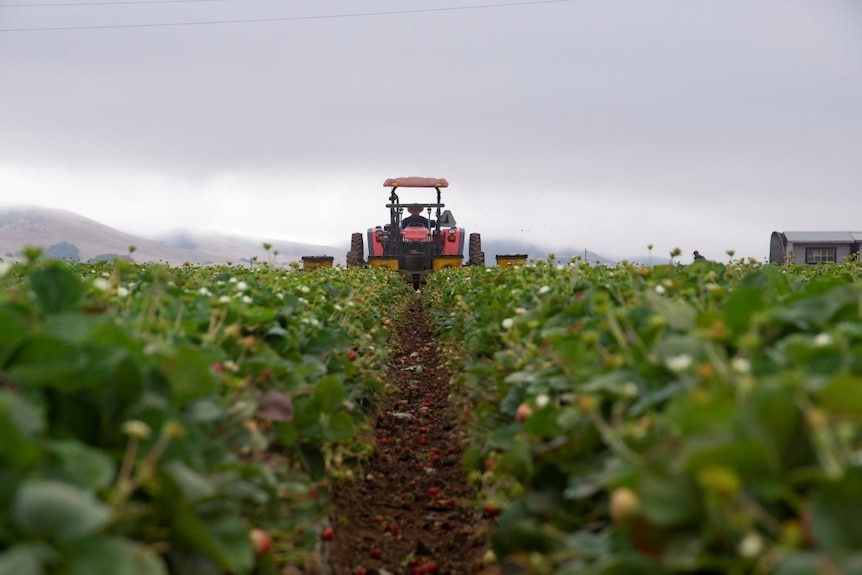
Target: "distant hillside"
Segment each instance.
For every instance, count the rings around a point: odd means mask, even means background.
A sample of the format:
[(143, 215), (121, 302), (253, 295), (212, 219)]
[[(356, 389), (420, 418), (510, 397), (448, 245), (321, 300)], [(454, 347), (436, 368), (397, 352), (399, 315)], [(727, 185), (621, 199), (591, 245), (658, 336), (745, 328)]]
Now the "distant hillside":
[[(161, 262), (172, 265), (181, 265), (187, 262), (199, 265), (233, 263), (249, 263), (255, 257), (262, 262), (272, 257), (276, 264), (284, 265), (301, 260), (301, 256), (333, 256), (335, 265), (344, 264), (349, 245), (328, 246), (224, 234), (181, 231), (155, 238), (145, 238), (120, 231), (69, 211), (54, 209), (30, 207), (0, 208), (0, 258), (18, 258), (26, 246), (41, 247), (49, 257), (86, 261), (116, 257), (128, 257), (139, 263)], [(566, 263), (576, 256), (592, 264), (614, 265), (616, 261), (590, 251), (572, 249), (555, 250), (533, 244), (486, 236), (482, 236), (482, 245), (487, 266), (496, 265), (496, 256), (522, 254), (531, 259), (547, 259), (552, 252), (559, 263)], [(646, 256), (627, 260), (645, 264), (649, 261)], [(667, 259), (652, 257), (652, 264), (666, 263)], [(269, 253), (262, 247), (264, 242), (271, 245)], [(135, 251), (130, 254), (130, 246), (135, 246)]]
[[(181, 265), (186, 262), (198, 265), (249, 262), (255, 257), (262, 261), (269, 257), (263, 247), (264, 240), (272, 244), (271, 253), (277, 251), (276, 262), (284, 264), (300, 260), (302, 255), (332, 255), (336, 262), (343, 261), (346, 248), (313, 245), (282, 241), (272, 241), (234, 236), (181, 234), (161, 240), (144, 238), (120, 231), (69, 211), (45, 208), (19, 207), (15, 208), (0, 208), (0, 257), (9, 258), (19, 257), (25, 247), (41, 247), (52, 257), (65, 257), (82, 261), (117, 256), (128, 256), (140, 263), (160, 262), (172, 265)], [(130, 254), (130, 246), (135, 246), (135, 251)]]
[(557, 262), (566, 263), (574, 257), (586, 258), (589, 263), (599, 262), (605, 265), (613, 265), (615, 261), (591, 251), (556, 250), (528, 243), (483, 236), (482, 243), (487, 265), (495, 265), (497, 255), (527, 255), (529, 259), (536, 259), (547, 260), (552, 253)]

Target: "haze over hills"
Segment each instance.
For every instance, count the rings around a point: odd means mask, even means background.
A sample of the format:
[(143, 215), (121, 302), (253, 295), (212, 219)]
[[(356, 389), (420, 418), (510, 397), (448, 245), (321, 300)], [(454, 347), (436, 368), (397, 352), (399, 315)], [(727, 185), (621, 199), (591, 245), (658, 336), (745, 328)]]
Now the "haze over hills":
[[(20, 207), (16, 208), (0, 208), (0, 257), (9, 258), (19, 257), (24, 247), (42, 247), (51, 257), (66, 257), (83, 261), (115, 256), (129, 256), (138, 263), (160, 262), (172, 265), (181, 265), (186, 262), (199, 265), (249, 262), (256, 256), (261, 262), (270, 257), (263, 246), (264, 241), (270, 243), (272, 252), (279, 252), (275, 258), (278, 263), (287, 263), (300, 260), (303, 255), (331, 255), (343, 259), (345, 248), (226, 235), (180, 232), (165, 239), (148, 239), (120, 231), (69, 211), (45, 208)], [(130, 254), (130, 246), (135, 246), (134, 252)]]
[[(139, 263), (162, 263), (173, 265), (188, 263), (199, 265), (236, 263), (251, 263), (255, 257), (260, 262), (273, 260), (278, 266), (300, 261), (303, 256), (333, 256), (335, 264), (344, 264), (349, 244), (332, 246), (225, 234), (178, 231), (164, 237), (150, 238), (129, 234), (69, 211), (49, 208), (21, 206), (10, 208), (0, 208), (0, 258), (13, 259), (20, 257), (25, 247), (38, 247), (43, 249), (49, 257), (66, 258), (85, 262), (116, 257), (128, 257)], [(525, 254), (532, 259), (545, 259), (553, 252), (558, 262), (565, 263), (576, 255), (589, 262), (612, 265), (616, 262), (591, 251), (556, 250), (516, 241), (483, 237), (483, 248), (487, 265), (495, 265), (497, 255)], [(629, 261), (647, 263), (645, 258), (629, 258)], [(264, 241), (271, 246), (268, 253), (263, 245)], [(657, 258), (653, 258), (653, 263), (666, 263)], [(134, 246), (134, 251), (130, 254), (130, 246)]]

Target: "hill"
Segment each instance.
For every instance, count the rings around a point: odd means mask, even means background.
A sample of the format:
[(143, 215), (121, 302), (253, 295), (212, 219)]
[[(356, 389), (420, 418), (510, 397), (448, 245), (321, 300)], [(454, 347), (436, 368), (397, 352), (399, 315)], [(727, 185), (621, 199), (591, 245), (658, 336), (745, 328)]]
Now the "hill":
[[(262, 245), (264, 241), (272, 244), (272, 252), (279, 251), (275, 261), (282, 264), (300, 260), (302, 255), (333, 255), (338, 260), (343, 260), (346, 249), (330, 246), (322, 246), (283, 241), (272, 241), (239, 236), (183, 233), (162, 240), (145, 238), (126, 233), (66, 210), (29, 207), (0, 208), (0, 257), (9, 258), (19, 257), (25, 247), (42, 247), (50, 257), (64, 257), (86, 261), (116, 256), (129, 256), (138, 263), (166, 263), (172, 265), (181, 265), (186, 262), (199, 265), (250, 262), (253, 257), (263, 260), (269, 257)], [(130, 246), (136, 249), (130, 255)]]
[[(163, 263), (174, 265), (189, 263), (199, 265), (234, 263), (250, 263), (254, 257), (263, 262), (271, 257), (279, 265), (301, 261), (302, 256), (333, 256), (335, 264), (344, 264), (349, 245), (329, 246), (235, 235), (181, 231), (155, 238), (147, 238), (123, 232), (69, 211), (37, 207), (0, 208), (0, 258), (18, 258), (25, 247), (41, 247), (49, 257), (64, 258), (83, 261), (126, 256), (139, 263)], [(496, 255), (526, 254), (529, 259), (547, 259), (552, 252), (558, 262), (565, 263), (577, 256), (591, 264), (614, 265), (617, 261), (586, 250), (556, 250), (528, 243), (483, 235), (482, 242), (487, 266), (496, 265)], [(264, 241), (271, 245), (269, 254), (263, 247)], [(660, 258), (652, 257), (652, 263), (662, 263)], [(628, 260), (647, 262), (647, 257)], [(130, 246), (136, 249), (130, 255)]]

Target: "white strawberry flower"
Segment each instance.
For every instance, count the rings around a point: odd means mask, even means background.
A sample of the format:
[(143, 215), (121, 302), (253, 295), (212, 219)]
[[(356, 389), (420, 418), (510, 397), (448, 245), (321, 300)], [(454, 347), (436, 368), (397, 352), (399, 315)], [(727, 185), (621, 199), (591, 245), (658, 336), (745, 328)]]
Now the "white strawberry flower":
[(824, 347), (833, 344), (833, 337), (828, 333), (821, 333), (814, 337), (814, 345), (817, 347)]
[(734, 371), (740, 374), (746, 374), (750, 372), (751, 368), (751, 364), (749, 360), (745, 358), (739, 357), (734, 357), (731, 361), (731, 365)]
[(681, 372), (687, 370), (693, 364), (693, 360), (691, 356), (687, 354), (681, 354), (667, 358), (666, 364), (669, 369), (675, 372)]
[(755, 532), (749, 532), (740, 542), (738, 546), (738, 552), (743, 557), (750, 558), (759, 557), (762, 553), (764, 549), (764, 543), (760, 535)]

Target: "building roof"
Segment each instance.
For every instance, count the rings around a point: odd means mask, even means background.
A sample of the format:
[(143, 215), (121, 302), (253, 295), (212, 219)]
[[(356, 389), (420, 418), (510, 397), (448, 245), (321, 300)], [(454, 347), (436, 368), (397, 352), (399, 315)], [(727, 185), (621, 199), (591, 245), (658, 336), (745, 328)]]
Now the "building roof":
[(820, 231), (785, 231), (783, 233), (788, 242), (797, 243), (854, 243), (862, 241), (862, 232)]

